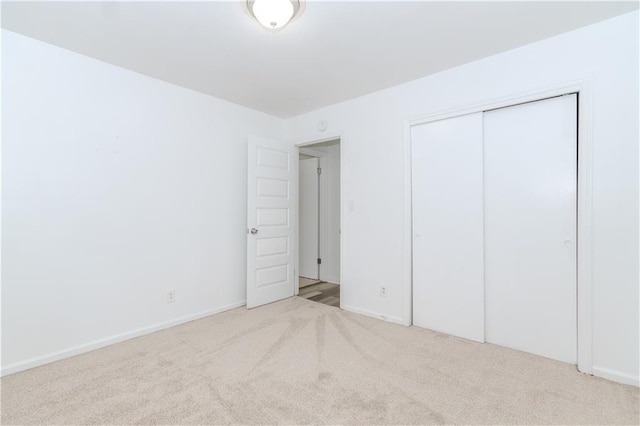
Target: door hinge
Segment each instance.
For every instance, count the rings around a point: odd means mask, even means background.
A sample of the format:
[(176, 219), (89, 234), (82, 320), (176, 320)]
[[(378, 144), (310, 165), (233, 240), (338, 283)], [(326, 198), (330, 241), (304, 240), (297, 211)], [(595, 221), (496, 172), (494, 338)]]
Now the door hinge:
[(321, 264), (322, 262), (321, 258), (318, 258), (317, 260), (317, 264)]
[(322, 170), (319, 166), (317, 169), (317, 174), (320, 175), (321, 175), (322, 171)]

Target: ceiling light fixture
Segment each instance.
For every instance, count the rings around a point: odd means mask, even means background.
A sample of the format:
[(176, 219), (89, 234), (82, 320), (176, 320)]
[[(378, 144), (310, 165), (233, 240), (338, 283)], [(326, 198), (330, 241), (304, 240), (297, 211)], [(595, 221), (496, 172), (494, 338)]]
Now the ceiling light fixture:
[(250, 15), (254, 17), (259, 23), (269, 30), (276, 31), (281, 29), (296, 18), (300, 16), (304, 8), (304, 0), (246, 0), (245, 5)]

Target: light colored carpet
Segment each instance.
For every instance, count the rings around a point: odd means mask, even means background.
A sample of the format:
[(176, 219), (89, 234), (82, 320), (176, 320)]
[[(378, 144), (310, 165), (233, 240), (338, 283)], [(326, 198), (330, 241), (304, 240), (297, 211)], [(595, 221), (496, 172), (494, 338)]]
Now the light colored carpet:
[(489, 344), (479, 344), (420, 329), (404, 327), (357, 315), (297, 297), (248, 311), (240, 308), (35, 369), (2, 378), (2, 424), (404, 424), (613, 424), (637, 424), (639, 420), (639, 389), (580, 374), (573, 366)]

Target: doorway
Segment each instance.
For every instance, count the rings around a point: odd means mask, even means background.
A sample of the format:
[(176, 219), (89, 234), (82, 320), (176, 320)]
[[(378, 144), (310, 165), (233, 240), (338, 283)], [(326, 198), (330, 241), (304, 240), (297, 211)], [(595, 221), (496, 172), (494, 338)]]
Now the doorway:
[(299, 146), (298, 161), (299, 184), (298, 189), (298, 246), (297, 267), (298, 296), (317, 302), (338, 307), (340, 306), (340, 242), (341, 238), (340, 225), (341, 214), (340, 139), (325, 141)]

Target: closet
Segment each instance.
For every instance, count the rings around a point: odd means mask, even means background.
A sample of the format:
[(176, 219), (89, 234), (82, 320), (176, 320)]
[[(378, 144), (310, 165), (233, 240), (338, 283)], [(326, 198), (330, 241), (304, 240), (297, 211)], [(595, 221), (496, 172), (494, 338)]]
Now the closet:
[(412, 126), (413, 314), (414, 325), (481, 342), (488, 342), (575, 364), (577, 356), (576, 206), (577, 196), (577, 95), (573, 94)]

